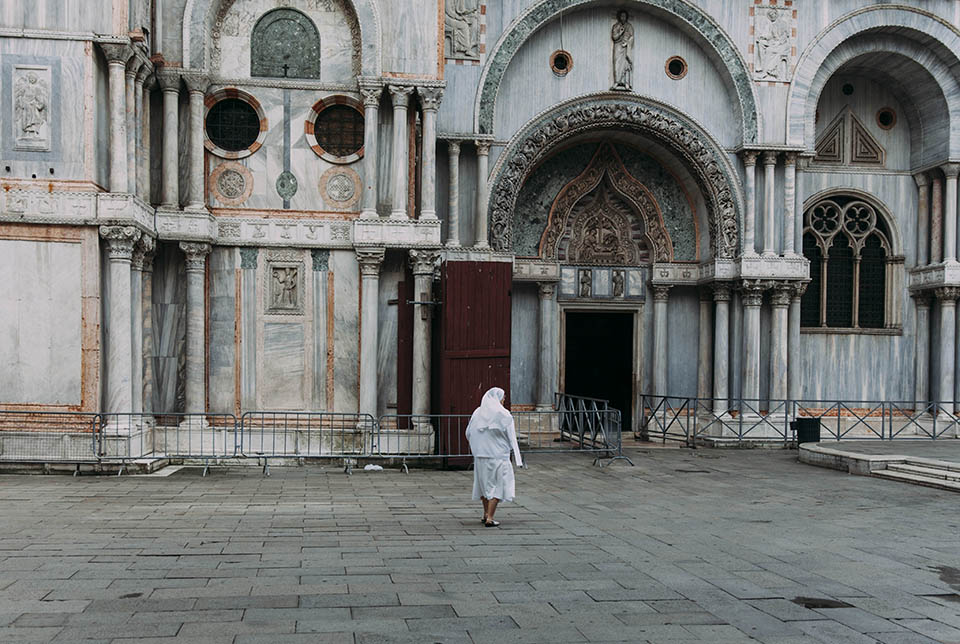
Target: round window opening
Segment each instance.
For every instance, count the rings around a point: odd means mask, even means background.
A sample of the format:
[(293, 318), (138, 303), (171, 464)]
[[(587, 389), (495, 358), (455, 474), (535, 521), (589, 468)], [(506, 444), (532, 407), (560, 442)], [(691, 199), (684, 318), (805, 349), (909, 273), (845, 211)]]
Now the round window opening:
[(681, 56), (674, 56), (666, 60), (665, 68), (666, 74), (671, 78), (675, 80), (681, 79), (687, 74), (688, 69), (686, 61)]
[(896, 113), (892, 108), (887, 107), (879, 109), (876, 116), (877, 123), (882, 129), (889, 130), (896, 124), (897, 118)]
[(336, 157), (342, 158), (351, 156), (360, 152), (364, 143), (364, 119), (362, 114), (352, 107), (347, 105), (333, 105), (323, 110), (317, 117), (314, 130), (317, 142), (324, 151)]
[(559, 76), (564, 76), (569, 72), (572, 67), (573, 62), (570, 53), (564, 50), (556, 50), (550, 57), (550, 63), (552, 71)]
[(228, 152), (238, 152), (250, 149), (257, 141), (261, 132), (261, 119), (255, 108), (247, 102), (238, 98), (226, 98), (215, 103), (208, 111), (205, 122), (207, 137), (217, 147)]
[(851, 83), (847, 83), (841, 86), (841, 90), (843, 94), (849, 96), (854, 93), (854, 87)]

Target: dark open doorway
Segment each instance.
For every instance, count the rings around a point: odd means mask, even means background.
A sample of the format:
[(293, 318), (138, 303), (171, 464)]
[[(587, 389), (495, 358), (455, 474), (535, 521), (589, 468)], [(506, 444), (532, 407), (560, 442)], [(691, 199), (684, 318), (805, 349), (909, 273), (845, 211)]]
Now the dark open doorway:
[(566, 394), (599, 398), (609, 400), (612, 407), (621, 411), (623, 432), (630, 432), (633, 424), (631, 418), (633, 346), (633, 312), (567, 312), (565, 332), (565, 375), (564, 390)]

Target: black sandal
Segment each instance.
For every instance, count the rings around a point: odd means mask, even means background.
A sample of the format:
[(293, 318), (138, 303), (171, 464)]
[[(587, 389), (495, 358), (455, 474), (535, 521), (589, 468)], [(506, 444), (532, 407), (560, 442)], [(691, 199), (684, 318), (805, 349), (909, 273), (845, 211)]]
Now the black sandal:
[(498, 521), (492, 520), (488, 520), (484, 522), (484, 526), (487, 527), (498, 527), (502, 524)]
[(483, 524), (486, 524), (487, 520), (487, 519), (486, 515), (484, 515), (481, 520), (482, 525)]

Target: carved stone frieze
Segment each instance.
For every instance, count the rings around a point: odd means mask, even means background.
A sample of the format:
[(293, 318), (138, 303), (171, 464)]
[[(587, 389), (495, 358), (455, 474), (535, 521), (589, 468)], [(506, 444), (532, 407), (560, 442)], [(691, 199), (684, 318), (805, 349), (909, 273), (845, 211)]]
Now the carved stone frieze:
[(698, 183), (706, 201), (710, 222), (710, 239), (715, 258), (731, 258), (736, 255), (739, 224), (739, 207), (733, 187), (736, 182), (721, 150), (684, 117), (659, 106), (636, 100), (624, 101), (622, 95), (605, 94), (582, 99), (553, 110), (527, 129), (525, 135), (500, 155), (504, 160), (491, 191), (490, 206), (490, 238), (495, 250), (508, 251), (512, 245), (512, 223), (513, 211), (520, 188), (529, 173), (559, 142), (583, 131), (610, 128), (640, 131), (660, 141), (684, 159)]
[(513, 270), (513, 279), (516, 281), (536, 281), (540, 282), (550, 280), (558, 280), (560, 277), (560, 265), (556, 262), (547, 262), (536, 260), (531, 260), (518, 258), (514, 261)]
[(431, 247), (440, 246), (440, 220), (354, 219), (353, 224), (353, 235), (354, 243), (390, 247), (408, 247), (412, 246)]

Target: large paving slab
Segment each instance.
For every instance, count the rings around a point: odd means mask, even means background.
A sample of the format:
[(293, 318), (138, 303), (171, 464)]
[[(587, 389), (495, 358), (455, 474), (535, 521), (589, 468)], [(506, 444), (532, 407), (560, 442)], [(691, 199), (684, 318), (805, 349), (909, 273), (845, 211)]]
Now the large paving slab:
[(192, 468), (164, 476), (0, 476), (0, 642), (284, 642), (687, 642), (792, 644), (806, 642), (960, 643), (960, 521), (955, 493), (896, 484), (803, 465), (792, 451), (630, 450), (635, 468), (620, 462), (600, 470), (584, 455), (529, 455), (530, 468), (517, 473), (518, 502), (502, 506), (499, 530), (481, 527), (479, 505), (470, 500), (471, 472), (424, 470), (343, 473), (332, 466), (274, 467), (269, 478), (252, 468), (215, 470), (205, 478)]

